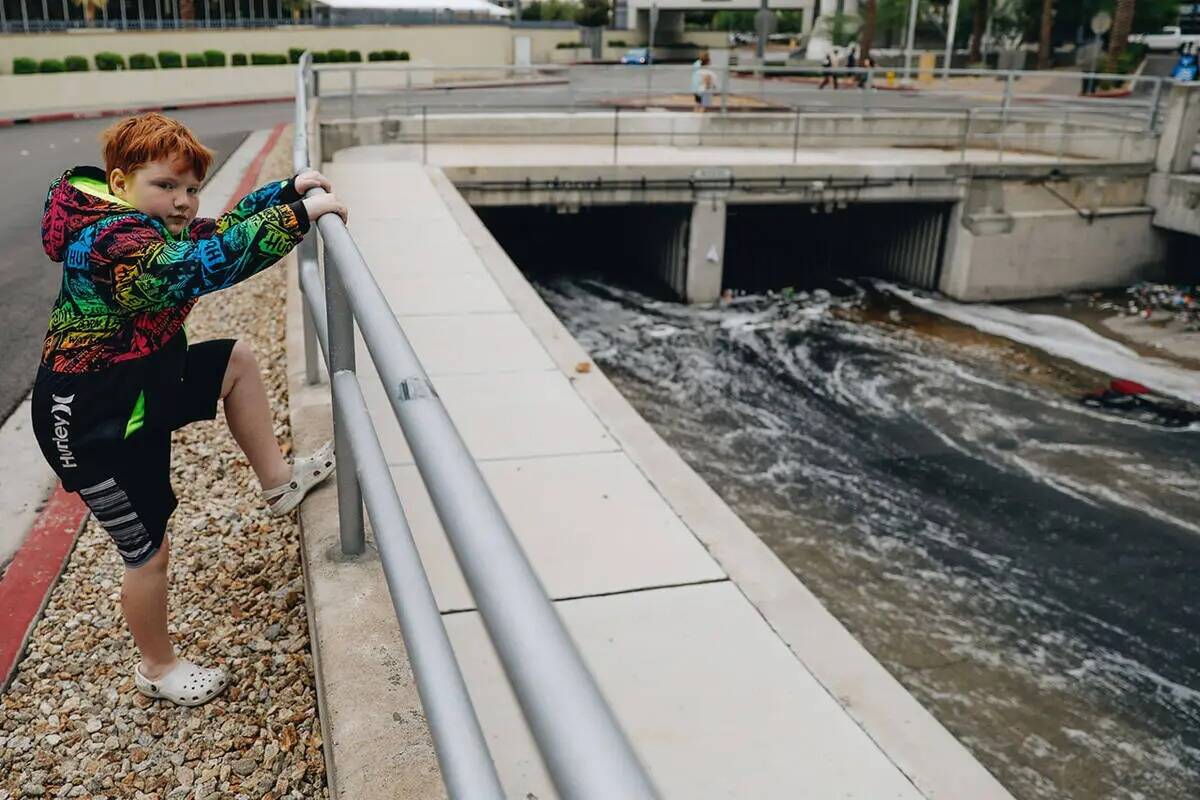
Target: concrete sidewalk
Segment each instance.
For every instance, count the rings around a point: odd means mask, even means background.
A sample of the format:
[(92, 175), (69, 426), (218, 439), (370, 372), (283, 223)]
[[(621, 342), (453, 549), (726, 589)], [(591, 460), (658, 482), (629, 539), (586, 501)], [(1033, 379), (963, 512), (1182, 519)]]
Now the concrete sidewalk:
[[(578, 369), (590, 359), (544, 304), (439, 169), (409, 162), (343, 163), (325, 165), (337, 193), (351, 208), (350, 230), (574, 639), (665, 798), (1008, 798), (1005, 789), (867, 653), (689, 467), (646, 424), (597, 368)], [(306, 506), (303, 517), (307, 580), (334, 797), (441, 797), (426, 733), (402, 722), (421, 715), (377, 562), (339, 564), (328, 548), (337, 539), (331, 491), (324, 487)], [(359, 377), (508, 797), (555, 796), (369, 359), (360, 344)], [(300, 388), (301, 362), (293, 317), (289, 351), (294, 428), (327, 424), (327, 387)]]

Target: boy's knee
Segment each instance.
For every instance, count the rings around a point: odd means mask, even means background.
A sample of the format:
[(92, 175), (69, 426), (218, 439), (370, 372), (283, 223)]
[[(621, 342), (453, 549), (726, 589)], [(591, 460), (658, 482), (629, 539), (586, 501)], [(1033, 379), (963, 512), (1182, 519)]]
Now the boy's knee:
[(257, 364), (255, 355), (251, 346), (243, 341), (237, 340), (233, 346), (230, 357), (230, 361), (240, 369), (257, 369)]

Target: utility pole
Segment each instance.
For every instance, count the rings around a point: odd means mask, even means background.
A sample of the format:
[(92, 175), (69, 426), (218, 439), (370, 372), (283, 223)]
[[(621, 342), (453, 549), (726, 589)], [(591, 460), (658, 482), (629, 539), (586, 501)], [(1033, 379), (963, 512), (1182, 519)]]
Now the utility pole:
[(948, 80), (950, 76), (951, 63), (953, 54), (959, 6), (959, 0), (951, 0), (949, 8), (949, 14), (947, 38), (944, 61), (944, 67), (943, 78)]
[(911, 76), (911, 61), (914, 47), (915, 33), (918, 11), (918, 6), (919, 0), (911, 0), (908, 15), (908, 25), (904, 63), (904, 77), (907, 82)]

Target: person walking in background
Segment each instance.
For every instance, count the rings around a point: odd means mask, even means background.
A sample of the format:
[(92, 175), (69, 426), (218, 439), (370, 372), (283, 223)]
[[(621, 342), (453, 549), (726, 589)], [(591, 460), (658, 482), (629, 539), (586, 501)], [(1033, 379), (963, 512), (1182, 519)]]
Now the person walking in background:
[(713, 93), (717, 85), (716, 75), (706, 66), (710, 63), (707, 51), (692, 64), (692, 73), (691, 88), (696, 105), (695, 110), (699, 113), (703, 113), (711, 105)]
[(838, 65), (837, 60), (832, 50), (827, 52), (822, 63), (823, 71), (822, 70), (823, 79), (818, 89), (823, 89), (831, 80), (835, 91), (838, 87), (836, 68)]
[(857, 81), (859, 88), (863, 89), (868, 88), (870, 71), (876, 65), (869, 54), (864, 54), (858, 67), (863, 71), (857, 75)]

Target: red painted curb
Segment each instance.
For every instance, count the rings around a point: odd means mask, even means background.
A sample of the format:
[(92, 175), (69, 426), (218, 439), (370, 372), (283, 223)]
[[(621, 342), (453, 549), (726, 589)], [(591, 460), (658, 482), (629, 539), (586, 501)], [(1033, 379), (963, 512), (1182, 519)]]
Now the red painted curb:
[(71, 120), (126, 116), (153, 111), (169, 111), (185, 109), (234, 106), (265, 103), (294, 102), (294, 95), (279, 97), (259, 98), (197, 102), (76, 112), (59, 112), (33, 115), (26, 117), (0, 119), (0, 127), (9, 127), (18, 125)]
[[(27, 537), (0, 578), (0, 692), (7, 688), (33, 629), (66, 565), (67, 559), (90, 511), (77, 494), (66, 492), (59, 483), (38, 516)], [(254, 188), (265, 161), (288, 124), (279, 122), (272, 130), (263, 146), (244, 172), (223, 213), (230, 211), (242, 197)]]
[(235, 188), (225, 208), (223, 213), (227, 213), (247, 194), (254, 189), (263, 165), (270, 152), (274, 147), (288, 123), (278, 123), (272, 130), (263, 146), (256, 155), (243, 174), (241, 180)]
[(64, 567), (89, 511), (77, 494), (67, 493), (60, 484), (56, 488), (34, 524), (29, 535), (0, 580), (0, 690), (6, 688), (14, 673), (26, 643)]

